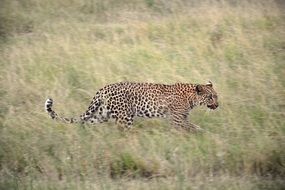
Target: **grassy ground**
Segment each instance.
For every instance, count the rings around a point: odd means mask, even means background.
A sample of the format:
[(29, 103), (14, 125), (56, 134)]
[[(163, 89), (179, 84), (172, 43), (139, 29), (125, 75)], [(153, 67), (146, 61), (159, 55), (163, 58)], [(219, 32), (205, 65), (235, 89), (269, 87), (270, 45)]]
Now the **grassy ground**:
[[(285, 25), (282, 1), (219, 1), (177, 0), (173, 1), (161, 0), (125, 0), (121, 1), (109, 0), (61, 0), (2, 0), (0, 8), (0, 183), (0, 189), (218, 189), (285, 189), (285, 95)], [(56, 111), (66, 116), (78, 116), (87, 108), (92, 97), (99, 88), (107, 84), (122, 81), (140, 81), (172, 84), (178, 82), (204, 83), (211, 79), (220, 97), (220, 108), (216, 111), (210, 112), (203, 108), (197, 108), (190, 113), (192, 121), (207, 130), (207, 133), (196, 135), (182, 133), (169, 127), (167, 121), (156, 119), (149, 120), (137, 119), (133, 131), (126, 133), (120, 132), (113, 123), (87, 127), (59, 123), (49, 119), (43, 108), (46, 97), (54, 98)]]

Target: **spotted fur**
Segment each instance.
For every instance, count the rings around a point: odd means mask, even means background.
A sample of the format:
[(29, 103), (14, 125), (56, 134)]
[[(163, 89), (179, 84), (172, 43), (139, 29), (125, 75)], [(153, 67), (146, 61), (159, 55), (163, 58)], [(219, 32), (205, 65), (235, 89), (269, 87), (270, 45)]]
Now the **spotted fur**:
[(173, 126), (190, 130), (196, 130), (200, 128), (198, 126), (189, 122), (188, 117), (190, 110), (199, 105), (205, 105), (211, 109), (215, 109), (219, 106), (217, 101), (218, 97), (217, 94), (213, 88), (213, 86), (210, 82), (204, 85), (196, 84), (191, 84), (177, 83), (172, 85), (144, 83), (120, 82), (122, 83), (111, 84), (104, 87), (97, 92), (86, 112), (81, 115), (79, 119), (59, 117), (52, 109), (53, 101), (52, 99), (47, 99), (45, 105), (45, 109), (52, 119), (62, 120), (69, 123), (100, 123), (108, 121), (110, 118), (114, 118), (118, 124), (126, 129), (131, 128), (134, 117), (145, 117), (149, 118), (156, 117), (167, 117)]

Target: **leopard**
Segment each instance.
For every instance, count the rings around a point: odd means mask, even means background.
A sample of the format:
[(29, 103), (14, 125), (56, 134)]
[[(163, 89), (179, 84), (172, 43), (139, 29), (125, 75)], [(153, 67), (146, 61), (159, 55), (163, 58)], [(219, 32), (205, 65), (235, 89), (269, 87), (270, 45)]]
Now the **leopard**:
[(135, 117), (150, 118), (165, 118), (169, 121), (170, 125), (176, 128), (183, 129), (194, 132), (204, 130), (199, 126), (194, 124), (189, 121), (189, 113), (194, 107), (203, 105), (212, 110), (217, 109), (219, 105), (217, 92), (213, 89), (213, 83), (209, 81), (205, 84), (178, 83), (172, 84), (143, 83), (137, 82), (120, 82), (112, 84), (109, 84), (97, 91), (90, 104), (87, 110), (77, 118), (68, 118), (60, 116), (52, 109), (53, 105), (53, 98), (48, 98), (45, 103), (45, 110), (52, 119), (56, 120), (60, 120), (66, 123), (96, 124), (106, 122), (110, 119), (114, 119), (118, 126), (124, 130), (128, 130), (132, 128)]

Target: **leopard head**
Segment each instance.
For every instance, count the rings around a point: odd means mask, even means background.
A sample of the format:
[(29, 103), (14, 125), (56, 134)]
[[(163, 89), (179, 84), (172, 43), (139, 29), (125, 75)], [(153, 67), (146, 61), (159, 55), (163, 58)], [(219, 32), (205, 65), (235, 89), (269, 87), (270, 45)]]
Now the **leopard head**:
[(210, 109), (215, 109), (219, 106), (218, 101), (218, 97), (216, 92), (213, 88), (213, 86), (212, 82), (209, 81), (207, 84), (203, 85), (198, 84), (195, 89), (197, 94), (198, 103), (201, 105), (205, 105)]

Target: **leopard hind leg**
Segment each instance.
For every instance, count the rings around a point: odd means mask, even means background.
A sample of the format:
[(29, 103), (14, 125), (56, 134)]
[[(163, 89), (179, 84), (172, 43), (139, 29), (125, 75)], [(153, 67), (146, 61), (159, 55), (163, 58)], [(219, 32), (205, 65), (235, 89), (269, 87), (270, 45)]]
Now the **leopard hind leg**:
[(133, 112), (131, 109), (127, 109), (127, 111), (126, 109), (124, 113), (124, 111), (119, 114), (118, 115), (116, 121), (117, 124), (119, 128), (120, 129), (125, 130), (123, 131), (130, 130), (132, 128), (133, 124), (134, 113)]
[(99, 123), (107, 122), (110, 118), (110, 112), (111, 114), (110, 110), (106, 109), (109, 107), (105, 105), (101, 105), (98, 109), (96, 113), (94, 114), (92, 118), (90, 118), (88, 122), (92, 124)]
[(101, 93), (97, 92), (90, 105), (86, 111), (80, 116), (81, 121), (86, 122), (90, 122), (90, 119), (95, 117), (93, 116), (99, 111), (97, 110), (101, 107), (102, 103), (100, 96), (100, 94)]

